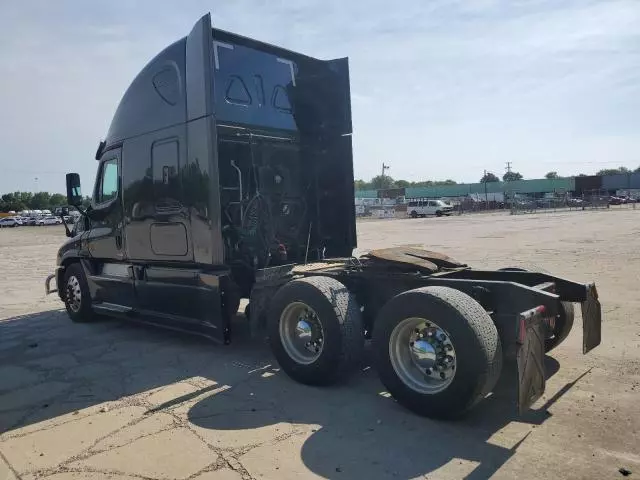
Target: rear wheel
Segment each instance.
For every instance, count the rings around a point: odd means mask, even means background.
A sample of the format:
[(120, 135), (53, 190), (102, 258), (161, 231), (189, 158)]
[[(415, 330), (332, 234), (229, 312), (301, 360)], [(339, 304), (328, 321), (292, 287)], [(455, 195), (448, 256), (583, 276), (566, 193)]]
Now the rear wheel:
[[(568, 336), (573, 326), (575, 314), (573, 302), (561, 302), (559, 308), (558, 315), (554, 320), (545, 339), (545, 353), (550, 351), (562, 343)], [(538, 267), (532, 267), (529, 269), (518, 267), (509, 267), (507, 268), (500, 269), (500, 271), (530, 271), (544, 273), (550, 273), (547, 271)]]
[(437, 212), (436, 210), (436, 215), (437, 217), (441, 217), (443, 214), (443, 212), (439, 210)]
[(91, 308), (91, 300), (88, 286), (82, 266), (75, 262), (67, 267), (63, 278), (64, 286), (64, 301), (67, 312), (72, 321), (81, 323), (91, 321), (93, 316)]
[(553, 326), (549, 335), (545, 339), (545, 352), (549, 352), (554, 348), (562, 343), (568, 336), (573, 326), (575, 313), (574, 310), (574, 305), (570, 302), (561, 302), (559, 310)]
[(481, 305), (464, 293), (447, 287), (425, 287), (402, 293), (389, 301), (381, 310), (376, 320), (373, 336), (373, 346), (377, 370), (384, 385), (399, 403), (419, 414), (436, 418), (451, 418), (461, 415), (490, 392), (499, 378), (502, 366), (502, 350), (497, 330), (491, 319)]
[(280, 288), (272, 300), (269, 308), (268, 319), (269, 340), (274, 354), (283, 370), (292, 378), (304, 384), (323, 385), (334, 383), (347, 375), (359, 364), (364, 349), (364, 331), (360, 308), (355, 298), (342, 283), (330, 277), (309, 277), (292, 281)]
[(415, 210), (410, 213), (411, 218), (418, 218), (418, 215), (416, 211)]

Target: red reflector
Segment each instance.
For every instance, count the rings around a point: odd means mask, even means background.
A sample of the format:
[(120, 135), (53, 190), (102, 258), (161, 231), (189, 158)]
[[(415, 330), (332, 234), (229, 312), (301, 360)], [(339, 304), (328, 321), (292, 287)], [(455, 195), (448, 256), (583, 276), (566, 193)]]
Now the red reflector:
[(520, 317), (519, 326), (518, 337), (518, 341), (520, 344), (524, 344), (526, 336), (526, 319), (522, 316)]

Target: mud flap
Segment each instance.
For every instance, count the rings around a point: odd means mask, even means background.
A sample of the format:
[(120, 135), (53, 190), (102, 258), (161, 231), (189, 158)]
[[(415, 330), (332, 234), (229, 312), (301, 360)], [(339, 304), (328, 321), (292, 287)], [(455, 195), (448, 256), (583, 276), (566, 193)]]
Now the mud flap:
[(518, 413), (522, 414), (531, 407), (533, 403), (541, 397), (545, 390), (546, 381), (544, 365), (545, 335), (546, 328), (544, 322), (545, 307), (540, 306), (522, 313), (518, 317), (517, 356), (518, 384), (517, 401)]
[(586, 354), (601, 343), (601, 324), (602, 320), (601, 309), (601, 305), (598, 299), (598, 294), (594, 283), (585, 286), (587, 287), (586, 299), (581, 303), (581, 307), (583, 322), (583, 354)]

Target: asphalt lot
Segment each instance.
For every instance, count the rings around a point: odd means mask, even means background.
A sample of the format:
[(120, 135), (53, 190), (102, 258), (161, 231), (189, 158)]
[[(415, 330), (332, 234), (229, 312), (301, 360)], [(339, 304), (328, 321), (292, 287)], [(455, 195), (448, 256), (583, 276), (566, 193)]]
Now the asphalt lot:
[(43, 281), (54, 265), (56, 250), (65, 237), (62, 227), (2, 229), (0, 238), (0, 376), (0, 479), (195, 479), (202, 480), (318, 478), (342, 479), (475, 478), (598, 479), (621, 478), (620, 467), (632, 471), (630, 479), (640, 475), (640, 308), (640, 209), (511, 216), (502, 214), (404, 220), (366, 220), (358, 223), (360, 249), (419, 243), (475, 266), (493, 267), (537, 265), (577, 281), (596, 281), (604, 309), (603, 343), (586, 357), (581, 354), (582, 331), (579, 320), (567, 341), (547, 357), (547, 393), (524, 418), (515, 416), (513, 392), (514, 371), (506, 369), (496, 391), (463, 420), (447, 423), (420, 418), (404, 410), (389, 397), (366, 360), (360, 373), (344, 385), (321, 389), (296, 384), (278, 370), (264, 341), (249, 341), (241, 314), (234, 321), (234, 344), (224, 347), (199, 338), (107, 319), (82, 326), (70, 323), (57, 296), (44, 297)]

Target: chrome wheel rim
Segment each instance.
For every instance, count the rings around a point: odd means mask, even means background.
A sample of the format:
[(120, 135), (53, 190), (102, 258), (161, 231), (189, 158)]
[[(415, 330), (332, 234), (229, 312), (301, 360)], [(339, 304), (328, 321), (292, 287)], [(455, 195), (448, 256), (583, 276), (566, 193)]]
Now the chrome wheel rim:
[(283, 311), (280, 317), (279, 328), (279, 334), (282, 345), (286, 352), (296, 363), (308, 365), (316, 361), (322, 353), (324, 345), (324, 331), (317, 315), (309, 306), (302, 302), (291, 302)]
[(79, 282), (76, 276), (70, 276), (67, 281), (66, 290), (66, 299), (70, 309), (75, 313), (79, 312), (81, 305), (82, 296)]
[(454, 379), (456, 370), (456, 352), (449, 333), (433, 322), (422, 318), (407, 318), (398, 323), (391, 333), (389, 344), (389, 354), (392, 366), (399, 379), (408, 387), (421, 394), (436, 394), (446, 389)]

